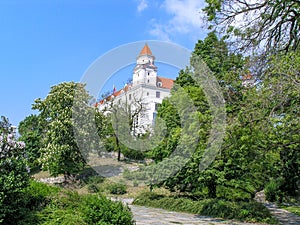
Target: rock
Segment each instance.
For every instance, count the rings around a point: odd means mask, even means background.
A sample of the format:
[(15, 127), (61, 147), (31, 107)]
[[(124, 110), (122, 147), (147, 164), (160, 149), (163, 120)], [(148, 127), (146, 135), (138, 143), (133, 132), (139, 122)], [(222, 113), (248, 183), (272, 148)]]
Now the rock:
[(254, 200), (261, 203), (266, 203), (266, 198), (264, 190), (260, 191), (255, 194)]

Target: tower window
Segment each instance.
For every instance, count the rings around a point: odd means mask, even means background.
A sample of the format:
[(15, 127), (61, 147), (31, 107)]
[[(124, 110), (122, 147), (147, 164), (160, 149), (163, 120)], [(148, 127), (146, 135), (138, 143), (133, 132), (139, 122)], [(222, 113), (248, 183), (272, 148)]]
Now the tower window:
[(150, 73), (150, 72), (147, 73), (149, 77)]
[(131, 94), (129, 94), (129, 100), (131, 100)]
[(149, 84), (149, 79), (147, 81)]
[(153, 120), (155, 120), (157, 115), (158, 114), (154, 112), (153, 115)]
[(147, 92), (147, 96), (149, 96), (149, 92)]
[(158, 90), (156, 93), (156, 98), (160, 98), (160, 92)]

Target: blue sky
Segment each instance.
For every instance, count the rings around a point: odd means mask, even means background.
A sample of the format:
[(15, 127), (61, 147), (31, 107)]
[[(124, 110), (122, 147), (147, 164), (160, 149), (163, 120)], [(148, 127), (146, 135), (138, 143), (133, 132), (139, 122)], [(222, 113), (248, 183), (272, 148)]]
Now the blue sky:
[[(202, 26), (200, 17), (201, 9), (204, 5), (203, 0), (111, 0), (107, 1), (101, 0), (34, 0), (0, 0), (0, 80), (1, 84), (0, 91), (0, 114), (9, 118), (12, 124), (16, 125), (27, 116), (33, 113), (31, 106), (36, 98), (45, 98), (51, 87), (64, 81), (74, 81), (79, 82), (85, 71), (96, 59), (110, 50), (124, 44), (137, 41), (150, 40), (160, 40), (173, 42), (192, 50), (198, 39), (203, 39), (206, 33)], [(172, 75), (175, 71), (166, 67), (159, 70), (174, 78), (177, 74)], [(112, 81), (118, 88), (124, 85), (125, 80)], [(131, 68), (122, 71), (130, 74)]]

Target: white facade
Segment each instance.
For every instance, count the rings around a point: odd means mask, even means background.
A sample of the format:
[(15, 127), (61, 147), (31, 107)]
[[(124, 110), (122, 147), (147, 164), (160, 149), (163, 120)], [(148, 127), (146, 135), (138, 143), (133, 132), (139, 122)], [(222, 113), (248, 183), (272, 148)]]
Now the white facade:
[(143, 110), (137, 118), (139, 119), (136, 122), (139, 127), (144, 127), (140, 132), (145, 129), (146, 126), (151, 126), (155, 120), (158, 104), (161, 104), (164, 98), (170, 96), (170, 90), (173, 85), (173, 79), (158, 77), (157, 74), (157, 68), (154, 64), (155, 57), (153, 56), (151, 51), (147, 44), (146, 44), (142, 50), (137, 58), (137, 62), (133, 72), (132, 84), (128, 84), (122, 89), (113, 93), (112, 95), (102, 100), (95, 105), (101, 110), (105, 110), (110, 104), (113, 100), (113, 104), (125, 104), (130, 105), (133, 112), (140, 102), (143, 104)]

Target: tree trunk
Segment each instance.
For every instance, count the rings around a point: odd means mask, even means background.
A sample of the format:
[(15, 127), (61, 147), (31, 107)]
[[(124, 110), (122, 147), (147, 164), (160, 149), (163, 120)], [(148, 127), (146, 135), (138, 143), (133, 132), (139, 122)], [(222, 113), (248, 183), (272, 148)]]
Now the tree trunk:
[(120, 161), (121, 159), (121, 151), (119, 141), (117, 136), (115, 134), (117, 148), (118, 154), (117, 160)]

